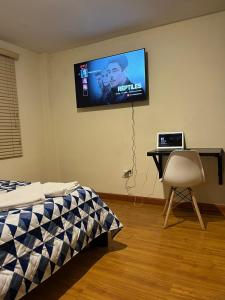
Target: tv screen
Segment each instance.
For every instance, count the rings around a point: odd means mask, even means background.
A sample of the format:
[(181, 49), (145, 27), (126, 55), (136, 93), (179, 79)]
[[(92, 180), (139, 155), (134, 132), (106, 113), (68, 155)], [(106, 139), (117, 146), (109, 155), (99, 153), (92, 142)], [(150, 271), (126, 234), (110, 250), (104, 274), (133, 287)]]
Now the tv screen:
[(146, 100), (146, 76), (145, 49), (139, 49), (133, 51), (80, 63), (74, 65), (76, 93), (77, 107), (80, 108), (102, 105), (106, 105), (124, 103), (134, 101)]

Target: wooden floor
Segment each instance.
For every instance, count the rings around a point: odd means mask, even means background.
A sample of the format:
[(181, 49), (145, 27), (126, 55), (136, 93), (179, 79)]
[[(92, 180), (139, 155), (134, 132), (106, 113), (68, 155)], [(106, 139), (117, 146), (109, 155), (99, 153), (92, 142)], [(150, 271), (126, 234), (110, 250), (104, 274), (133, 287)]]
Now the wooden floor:
[(219, 211), (212, 214), (202, 214), (207, 227), (207, 231), (202, 231), (192, 210), (184, 210), (177, 208), (169, 219), (169, 224), (177, 224), (166, 229), (162, 229), (163, 218), (161, 214), (163, 210), (162, 206), (137, 203), (135, 206), (132, 202), (105, 200), (124, 224), (124, 227), (110, 244), (108, 249), (102, 248), (90, 248), (81, 253), (73, 259), (59, 271), (39, 287), (32, 291), (24, 300), (48, 299), (73, 300), (101, 300), (105, 299), (122, 300), (158, 300), (162, 299), (169, 300), (190, 299), (225, 300), (225, 218)]

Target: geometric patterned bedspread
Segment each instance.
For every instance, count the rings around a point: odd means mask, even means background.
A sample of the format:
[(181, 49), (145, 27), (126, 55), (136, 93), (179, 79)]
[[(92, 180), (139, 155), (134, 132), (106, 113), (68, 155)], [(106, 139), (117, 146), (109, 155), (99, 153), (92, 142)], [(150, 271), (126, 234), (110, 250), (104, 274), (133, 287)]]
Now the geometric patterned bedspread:
[[(122, 225), (115, 215), (93, 190), (87, 187), (79, 186), (75, 191), (65, 197), (47, 198), (44, 203), (21, 209), (16, 209), (0, 212), (0, 299), (19, 299), (50, 276), (69, 260), (78, 253), (94, 239), (103, 233), (108, 232), (117, 233), (122, 227)], [(0, 181), (0, 189), (9, 192), (19, 186), (28, 184), (28, 183), (9, 181)]]

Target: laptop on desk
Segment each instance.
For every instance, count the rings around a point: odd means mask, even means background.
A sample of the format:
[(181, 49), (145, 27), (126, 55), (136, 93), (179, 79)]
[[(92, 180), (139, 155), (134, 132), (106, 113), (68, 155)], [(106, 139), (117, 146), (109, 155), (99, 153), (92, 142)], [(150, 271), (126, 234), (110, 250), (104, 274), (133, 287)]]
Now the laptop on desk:
[(168, 150), (168, 152), (174, 149), (184, 149), (184, 133), (182, 132), (158, 132), (157, 135), (157, 150), (161, 150), (164, 151)]

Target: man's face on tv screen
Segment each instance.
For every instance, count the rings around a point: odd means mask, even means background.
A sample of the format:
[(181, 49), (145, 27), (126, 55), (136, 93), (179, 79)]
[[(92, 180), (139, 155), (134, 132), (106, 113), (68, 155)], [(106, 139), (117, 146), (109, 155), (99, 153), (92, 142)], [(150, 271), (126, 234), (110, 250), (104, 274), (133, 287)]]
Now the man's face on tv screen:
[(107, 68), (108, 75), (109, 73), (109, 78), (111, 87), (117, 87), (118, 85), (122, 85), (125, 81), (126, 80), (126, 76), (125, 76), (124, 72), (119, 64), (120, 63), (114, 62), (110, 62)]

